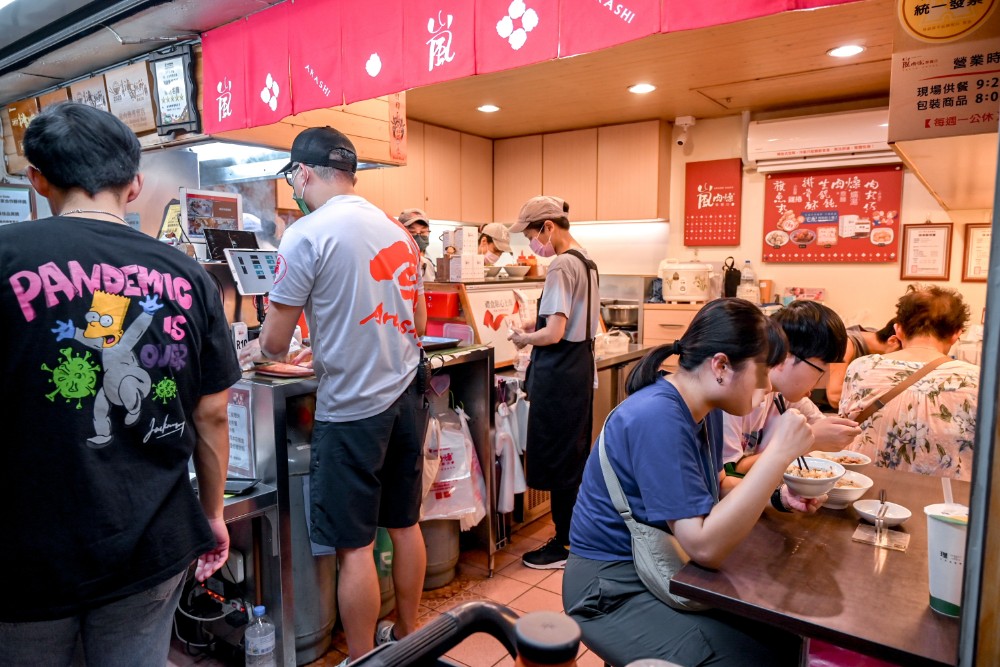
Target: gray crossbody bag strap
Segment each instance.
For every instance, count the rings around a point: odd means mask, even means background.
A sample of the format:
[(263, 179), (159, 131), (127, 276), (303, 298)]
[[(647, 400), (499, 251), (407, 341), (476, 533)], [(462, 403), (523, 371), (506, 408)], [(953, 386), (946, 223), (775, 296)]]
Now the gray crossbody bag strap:
[(631, 535), (634, 564), (641, 580), (648, 590), (661, 601), (673, 608), (684, 611), (700, 611), (706, 609), (706, 605), (674, 594), (669, 591), (669, 581), (689, 559), (673, 535), (661, 529), (636, 521), (617, 477), (613, 470), (604, 445), (604, 427), (602, 427), (598, 444), (602, 473), (613, 505), (624, 521)]

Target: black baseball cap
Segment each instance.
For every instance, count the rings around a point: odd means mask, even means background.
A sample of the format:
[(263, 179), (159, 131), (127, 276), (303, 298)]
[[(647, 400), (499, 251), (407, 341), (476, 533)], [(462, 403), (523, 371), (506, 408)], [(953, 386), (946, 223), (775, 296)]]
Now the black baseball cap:
[[(293, 169), (296, 164), (303, 163), (312, 166), (326, 166), (355, 173), (357, 169), (357, 155), (354, 145), (348, 137), (339, 131), (329, 126), (306, 129), (298, 135), (293, 142), (290, 153), (290, 162), (278, 172), (279, 176)], [(341, 156), (330, 156), (335, 149), (349, 153), (349, 160), (340, 159)]]

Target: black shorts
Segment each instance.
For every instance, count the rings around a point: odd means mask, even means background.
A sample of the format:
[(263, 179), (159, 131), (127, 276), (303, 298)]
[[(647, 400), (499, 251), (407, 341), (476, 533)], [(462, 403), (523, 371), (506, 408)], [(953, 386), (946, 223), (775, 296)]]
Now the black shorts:
[(350, 422), (315, 422), (311, 452), (310, 484), (311, 508), (311, 540), (332, 547), (359, 548), (374, 542), (377, 527), (402, 528), (415, 525), (419, 519), (422, 494), (423, 442), (429, 413), (425, 397), (417, 392), (416, 383), (412, 382), (398, 399), (387, 409), (378, 415)]

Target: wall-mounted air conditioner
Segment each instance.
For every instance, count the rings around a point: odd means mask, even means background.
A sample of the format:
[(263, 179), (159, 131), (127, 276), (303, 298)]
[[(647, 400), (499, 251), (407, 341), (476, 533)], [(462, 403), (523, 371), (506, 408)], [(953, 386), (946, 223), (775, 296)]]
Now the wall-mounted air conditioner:
[(746, 154), (748, 165), (762, 173), (902, 162), (888, 144), (888, 108), (875, 109), (770, 120), (752, 121), (748, 124)]

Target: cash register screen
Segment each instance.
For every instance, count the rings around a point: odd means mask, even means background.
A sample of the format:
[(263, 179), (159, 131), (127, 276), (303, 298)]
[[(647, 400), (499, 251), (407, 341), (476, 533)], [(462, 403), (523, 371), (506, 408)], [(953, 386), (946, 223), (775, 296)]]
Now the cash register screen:
[(267, 293), (272, 289), (274, 282), (274, 274), (277, 263), (277, 251), (259, 250), (245, 250), (225, 248), (224, 252), (226, 260), (236, 283), (238, 292), (243, 295), (258, 295)]

